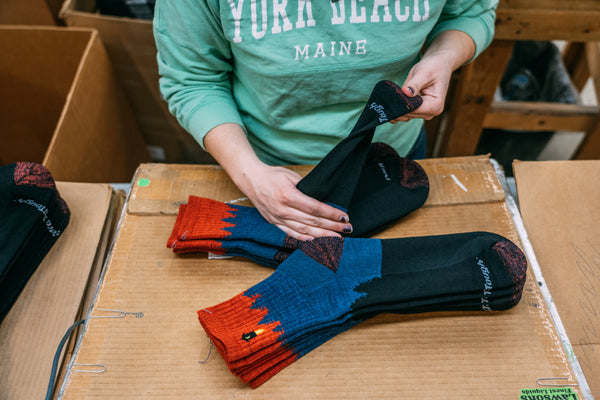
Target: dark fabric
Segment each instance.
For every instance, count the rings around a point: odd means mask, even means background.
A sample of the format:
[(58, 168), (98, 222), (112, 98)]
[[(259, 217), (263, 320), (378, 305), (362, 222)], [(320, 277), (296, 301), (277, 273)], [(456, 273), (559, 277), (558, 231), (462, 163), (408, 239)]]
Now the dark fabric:
[(354, 230), (348, 237), (369, 237), (382, 231), (403, 217), (420, 208), (428, 198), (429, 190), (429, 181), (425, 170), (416, 162), (408, 158), (399, 157), (393, 148), (382, 143), (374, 143), (357, 183), (357, 187), (347, 212)]
[(458, 234), (382, 240), (382, 261), (381, 276), (355, 289), (366, 294), (353, 305), (353, 309), (376, 312), (413, 313), (435, 311), (493, 310), (504, 310), (512, 307), (519, 302), (524, 284), (527, 262), (524, 255), (517, 246), (502, 236), (487, 232), (471, 232)]
[(0, 229), (0, 322), (4, 319), (26, 284), (41, 262), (68, 224), (70, 216), (68, 207), (57, 191), (54, 181), (49, 171), (38, 163), (20, 162), (0, 167)]
[(426, 158), (427, 154), (427, 137), (426, 133), (425, 126), (423, 125), (420, 133), (412, 147), (409, 151), (406, 157), (413, 160), (418, 160)]
[(362, 113), (349, 135), (337, 145), (316, 165), (314, 169), (297, 184), (297, 188), (305, 194), (323, 202), (330, 203), (347, 210), (357, 186), (361, 171), (364, 165), (375, 130), (377, 126), (395, 119), (415, 110), (422, 104), (422, 100), (419, 96), (409, 97), (403, 94), (399, 86), (389, 81), (381, 81), (376, 84)]

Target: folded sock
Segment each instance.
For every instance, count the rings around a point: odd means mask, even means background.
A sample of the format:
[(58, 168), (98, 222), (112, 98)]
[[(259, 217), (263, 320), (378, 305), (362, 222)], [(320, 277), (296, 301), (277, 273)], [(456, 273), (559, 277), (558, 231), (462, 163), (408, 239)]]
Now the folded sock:
[(422, 100), (419, 96), (411, 97), (406, 96), (395, 83), (388, 81), (380, 81), (375, 85), (365, 106), (358, 120), (349, 135), (339, 143), (297, 184), (297, 188), (303, 193), (320, 201), (335, 205), (343, 209), (348, 210), (358, 183), (376, 127), (382, 124), (393, 120), (415, 110), (422, 104)]
[(229, 204), (195, 196), (190, 196), (187, 204), (180, 204), (177, 218), (171, 234), (166, 245), (176, 253), (201, 251), (224, 255), (246, 257), (262, 265), (275, 269), (301, 242), (290, 237), (274, 225), (267, 222), (254, 207)]
[(19, 162), (0, 167), (0, 219), (2, 223), (0, 227), (0, 321), (4, 319), (35, 270), (66, 227), (69, 221), (70, 213), (66, 204), (59, 194), (50, 172), (40, 164), (28, 162)]
[[(300, 242), (286, 235), (280, 229), (266, 221), (254, 207), (229, 204), (195, 196), (190, 196), (187, 204), (180, 204), (177, 218), (166, 246), (178, 253), (201, 251), (246, 257), (262, 265), (274, 268), (299, 246)], [(427, 176), (421, 166), (411, 160), (399, 157), (394, 149), (384, 143), (372, 143), (349, 210), (355, 230), (349, 236), (353, 237), (370, 236), (422, 206), (428, 196), (429, 186)]]
[[(474, 232), (462, 234), (395, 239), (320, 238), (304, 243), (268, 278), (226, 302), (198, 311), (199, 321), (232, 371), (248, 371), (255, 367), (265, 371), (258, 377), (242, 373), (250, 382), (263, 382), (279, 370), (275, 365), (287, 365), (330, 338), (328, 332), (337, 334), (380, 312), (412, 313), (416, 312), (451, 311), (504, 310), (517, 304), (520, 299), (525, 279), (526, 259), (517, 246), (501, 236), (485, 232)], [(260, 354), (260, 363), (253, 365), (253, 354)], [(275, 357), (269, 358), (268, 353), (274, 353)], [(304, 346), (293, 346), (301, 342)]]

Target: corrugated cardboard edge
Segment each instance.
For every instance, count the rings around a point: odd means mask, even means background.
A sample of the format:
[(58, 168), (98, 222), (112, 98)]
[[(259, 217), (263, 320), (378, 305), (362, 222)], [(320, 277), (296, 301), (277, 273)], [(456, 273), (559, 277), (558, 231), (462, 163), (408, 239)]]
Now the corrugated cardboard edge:
[[(580, 389), (585, 399), (593, 399), (590, 388), (580, 365), (573, 351), (572, 346), (550, 292), (544, 278), (539, 264), (525, 228), (518, 206), (508, 187), (503, 169), (496, 160), (490, 159), (496, 170), (499, 179), (505, 191), (506, 203), (514, 223), (522, 245), (545, 302), (552, 321), (574, 374), (575, 374)], [(560, 379), (553, 383), (560, 386)]]
[[(87, 315), (88, 311), (92, 308), (94, 299), (99, 285), (104, 263), (108, 258), (107, 253), (112, 242), (116, 235), (117, 221), (120, 216), (124, 206), (125, 194), (120, 191), (112, 191), (111, 196), (111, 200), (97, 250), (86, 288), (84, 292), (82, 301), (77, 320), (84, 319)], [(72, 335), (66, 347), (65, 353), (61, 363), (60, 373), (57, 377), (54, 390), (53, 399), (57, 398), (60, 385), (64, 378), (67, 370), (67, 364), (73, 356), (78, 336), (83, 332), (80, 326)]]
[[(110, 243), (103, 261), (102, 266), (97, 283), (93, 291), (86, 295), (86, 304), (88, 308), (83, 310), (86, 321), (77, 333), (72, 350), (69, 354), (68, 362), (63, 369), (63, 373), (57, 383), (60, 387), (55, 388), (53, 399), (61, 399), (69, 378), (75, 358), (77, 354), (87, 327), (87, 321), (89, 321), (93, 308), (93, 306), (99, 293), (115, 244), (117, 238), (124, 218), (127, 213), (127, 209), (126, 205), (131, 195), (131, 190), (127, 195), (118, 197), (118, 207), (115, 211), (115, 215), (118, 215), (118, 220), (113, 226)], [(132, 185), (135, 180), (132, 180)]]

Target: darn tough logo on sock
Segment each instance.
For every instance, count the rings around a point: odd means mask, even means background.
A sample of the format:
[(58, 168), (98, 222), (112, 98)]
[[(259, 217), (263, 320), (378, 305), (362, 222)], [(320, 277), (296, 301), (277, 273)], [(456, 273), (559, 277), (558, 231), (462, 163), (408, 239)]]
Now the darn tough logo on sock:
[(378, 165), (380, 168), (383, 174), (385, 180), (387, 181), (391, 181), (391, 178), (390, 178), (388, 173), (386, 169), (384, 164), (380, 162), (379, 161)]
[(374, 102), (369, 105), (369, 108), (377, 113), (379, 117), (379, 122), (381, 123), (386, 122), (389, 120), (386, 114), (385, 115), (385, 110), (383, 106)]
[(260, 329), (247, 333), (243, 333), (242, 336), (242, 340), (248, 342), (259, 335), (264, 332), (264, 329)]
[(490, 306), (489, 299), (489, 295), (492, 295), (491, 290), (493, 289), (492, 282), (490, 278), (490, 271), (485, 265), (483, 261), (476, 256), (477, 264), (481, 270), (484, 280), (484, 287), (481, 299), (482, 310), (486, 311), (490, 311), (492, 310)]
[(48, 211), (47, 207), (34, 201), (30, 199), (24, 199), (20, 198), (15, 201), (22, 204), (26, 204), (33, 207), (40, 212), (43, 216), (43, 221), (48, 232), (54, 237), (58, 237), (62, 231), (54, 227), (48, 216)]

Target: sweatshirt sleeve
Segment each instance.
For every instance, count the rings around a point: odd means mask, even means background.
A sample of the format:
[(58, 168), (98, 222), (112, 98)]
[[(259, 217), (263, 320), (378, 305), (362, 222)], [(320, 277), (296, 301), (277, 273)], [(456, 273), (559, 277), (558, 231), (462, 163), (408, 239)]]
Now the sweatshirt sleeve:
[(204, 149), (203, 138), (212, 128), (224, 123), (236, 123), (243, 126), (238, 109), (232, 95), (230, 74), (232, 70), (231, 57), (231, 49), (228, 41), (224, 38), (218, 17), (217, 5), (209, 0), (204, 1), (184, 0), (157, 0), (155, 8), (155, 14), (153, 22), (153, 31), (157, 49), (157, 56), (160, 90), (168, 104), (170, 112), (175, 116), (183, 128), (187, 130), (199, 143)]
[(472, 38), (476, 46), (476, 51), (472, 60), (476, 58), (481, 52), (487, 48), (493, 39), (495, 28), (496, 8), (498, 4), (498, 0), (448, 0), (437, 23), (427, 39), (427, 46), (439, 33), (449, 30), (458, 30), (464, 32)]

